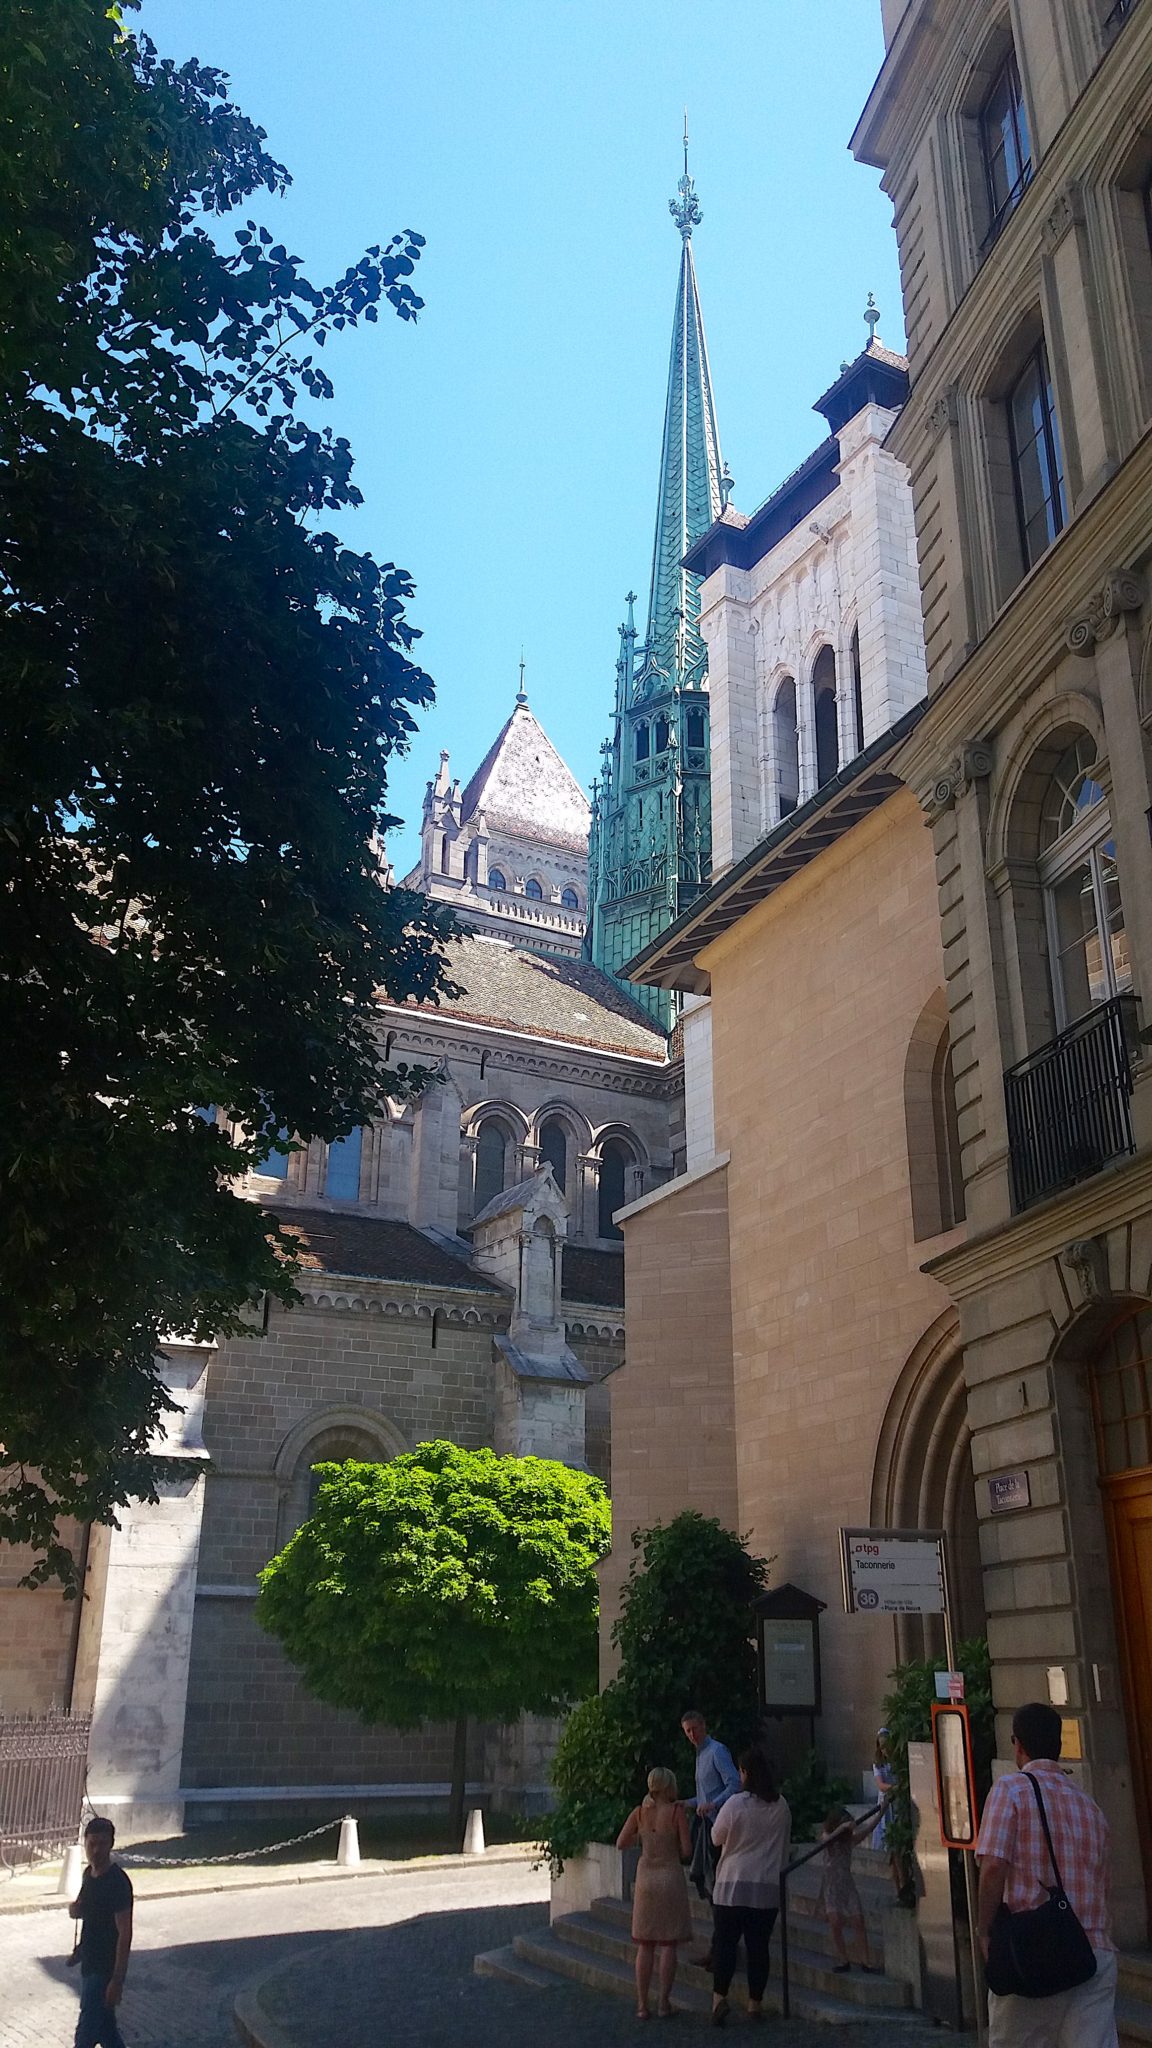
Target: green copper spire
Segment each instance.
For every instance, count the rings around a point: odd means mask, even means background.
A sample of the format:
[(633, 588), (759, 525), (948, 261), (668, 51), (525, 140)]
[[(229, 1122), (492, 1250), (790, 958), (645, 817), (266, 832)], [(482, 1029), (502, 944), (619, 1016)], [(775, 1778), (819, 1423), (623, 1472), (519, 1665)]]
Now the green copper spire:
[(704, 649), (698, 630), (698, 579), (681, 568), (683, 554), (719, 516), (724, 502), (723, 471), (702, 314), (692, 251), (692, 230), (703, 218), (688, 164), (687, 123), (685, 119), (683, 174), (669, 208), (683, 240), (669, 367), (646, 642), (647, 665), (679, 679), (702, 663)]
[[(732, 488), (721, 458), (705, 337), (692, 251), (692, 233), (703, 217), (688, 166), (685, 123), (684, 170), (670, 207), (682, 244), (667, 388), (647, 631), (638, 646), (630, 592), (626, 622), (620, 626), (613, 735), (602, 747), (602, 772), (593, 790), (590, 848), (590, 914), (586, 944), (594, 963), (618, 978), (629, 959), (664, 930), (710, 879), (710, 788), (706, 651), (699, 629), (699, 578), (682, 567), (683, 554), (720, 517)], [(624, 985), (665, 1026), (672, 1022), (672, 1000), (667, 993)]]

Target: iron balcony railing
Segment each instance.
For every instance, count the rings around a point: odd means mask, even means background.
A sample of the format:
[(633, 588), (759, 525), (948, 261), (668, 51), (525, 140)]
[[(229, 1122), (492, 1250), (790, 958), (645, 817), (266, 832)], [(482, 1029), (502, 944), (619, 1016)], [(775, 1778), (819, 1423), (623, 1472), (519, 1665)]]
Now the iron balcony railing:
[(1098, 1006), (1050, 1042), (1007, 1071), (1004, 1078), (1014, 1201), (1017, 1210), (1101, 1170), (1108, 1162), (1135, 1150), (1130, 1109), (1135, 999), (1127, 993)]

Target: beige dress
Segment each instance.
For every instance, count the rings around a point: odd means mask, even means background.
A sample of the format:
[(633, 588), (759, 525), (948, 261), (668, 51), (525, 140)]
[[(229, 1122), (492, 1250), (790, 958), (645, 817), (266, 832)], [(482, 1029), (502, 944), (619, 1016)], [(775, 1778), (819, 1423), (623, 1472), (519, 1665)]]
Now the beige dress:
[(685, 1826), (682, 1806), (646, 1798), (631, 1816), (624, 1832), (631, 1841), (639, 1840), (641, 1852), (634, 1888), (631, 1934), (635, 1943), (675, 1944), (692, 1939), (691, 1907), (682, 1857), (682, 1832)]

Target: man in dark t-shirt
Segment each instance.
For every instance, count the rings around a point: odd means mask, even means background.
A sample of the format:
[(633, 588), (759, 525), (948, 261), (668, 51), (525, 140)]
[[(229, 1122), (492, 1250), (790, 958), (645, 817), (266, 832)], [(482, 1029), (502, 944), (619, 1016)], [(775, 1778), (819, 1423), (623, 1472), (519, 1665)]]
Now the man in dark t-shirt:
[(74, 2048), (125, 2048), (115, 2013), (122, 1993), (132, 1938), (133, 1889), (127, 1873), (110, 1859), (116, 1832), (111, 1821), (94, 1816), (85, 1827), (84, 1844), (88, 1860), (79, 1895), (69, 1909), (71, 1917), (83, 1923), (78, 1948), (81, 1979), (81, 2005)]

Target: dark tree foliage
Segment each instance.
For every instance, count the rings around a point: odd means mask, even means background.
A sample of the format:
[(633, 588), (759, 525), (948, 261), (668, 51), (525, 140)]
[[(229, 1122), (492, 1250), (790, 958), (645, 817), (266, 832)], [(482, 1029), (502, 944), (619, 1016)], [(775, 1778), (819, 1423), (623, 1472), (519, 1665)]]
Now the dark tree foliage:
[[(297, 416), (298, 394), (331, 394), (319, 357), (330, 336), (389, 307), (407, 322), (422, 305), (409, 283), (423, 240), (410, 230), (367, 252), (335, 285), (318, 287), (267, 230), (250, 221), (218, 247), (208, 226), (260, 188), (279, 194), (289, 180), (213, 69), (164, 61), (101, 0), (5, 0), (0, 10), (0, 1278), (0, 1537), (34, 1545), (40, 1577), (70, 1572), (57, 1516), (104, 1519), (155, 1484), (146, 1438), (166, 1404), (153, 1359), (164, 1333), (225, 1334), (260, 1289), (291, 1299), (291, 1278), (274, 1224), (232, 1191), (236, 1175), (266, 1156), (280, 1130), (335, 1138), (423, 1077), (380, 1071), (372, 999), (436, 995), (447, 920), (420, 899), (381, 887), (370, 841), (385, 819), (385, 768), (431, 688), (411, 658), (407, 575), (346, 548), (317, 522), (359, 502), (347, 442)], [(195, 1114), (210, 1103), (230, 1112), (230, 1132)]]
[(703, 1711), (711, 1731), (736, 1751), (754, 1740), (759, 1726), (753, 1603), (768, 1583), (768, 1561), (751, 1555), (733, 1532), (694, 1511), (684, 1511), (669, 1524), (633, 1532), (634, 1557), (612, 1638), (620, 1654), (618, 1674), (603, 1691), (579, 1704), (566, 1722), (552, 1770), (559, 1806), (549, 1820), (547, 1846), (555, 1865), (580, 1851), (589, 1840), (614, 1839), (631, 1807), (642, 1796), (648, 1770), (659, 1764), (688, 1779), (694, 1756), (679, 1724), (689, 1706)]

